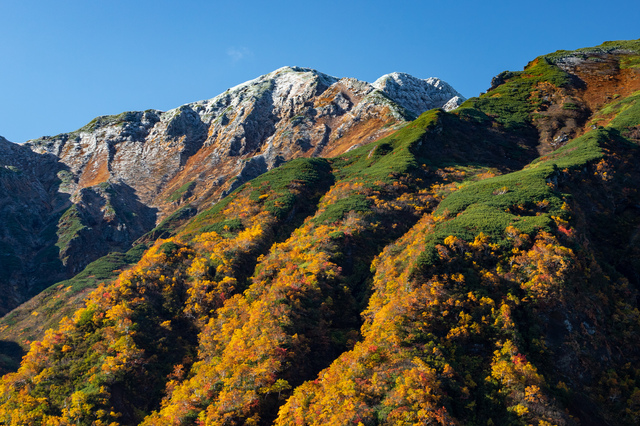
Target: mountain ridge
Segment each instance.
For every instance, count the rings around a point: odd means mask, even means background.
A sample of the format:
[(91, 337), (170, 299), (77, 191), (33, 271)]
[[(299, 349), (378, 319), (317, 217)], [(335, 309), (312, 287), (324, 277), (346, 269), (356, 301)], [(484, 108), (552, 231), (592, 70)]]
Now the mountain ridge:
[[(2, 313), (51, 284), (73, 276), (94, 260), (113, 251), (124, 252), (131, 248), (131, 244), (181, 207), (190, 203), (196, 208), (216, 202), (241, 184), (293, 158), (304, 156), (336, 155), (360, 143), (381, 138), (410, 118), (409, 112), (371, 84), (348, 78), (339, 79), (308, 68), (285, 67), (236, 86), (210, 99), (188, 103), (165, 112), (154, 110), (125, 112), (118, 115), (98, 117), (76, 131), (29, 141), (12, 150), (6, 147), (2, 160), (9, 165), (15, 150), (30, 150), (30, 165), (23, 162), (25, 167), (38, 167), (38, 159), (50, 159), (42, 167), (52, 171), (43, 184), (53, 191), (43, 203), (53, 206), (33, 218), (36, 229), (28, 222), (4, 229), (5, 239), (16, 244), (28, 234), (44, 233), (38, 241), (30, 243), (12, 258), (8, 277), (2, 277), (0, 287), (13, 286), (11, 301), (6, 307), (0, 307)], [(448, 85), (432, 89), (441, 94), (439, 99), (430, 99), (426, 87), (434, 87), (439, 80), (413, 80), (422, 87), (423, 107), (438, 107), (459, 94)], [(25, 285), (33, 259), (49, 264), (55, 273), (41, 275), (36, 284)], [(20, 287), (29, 289), (20, 296)]]

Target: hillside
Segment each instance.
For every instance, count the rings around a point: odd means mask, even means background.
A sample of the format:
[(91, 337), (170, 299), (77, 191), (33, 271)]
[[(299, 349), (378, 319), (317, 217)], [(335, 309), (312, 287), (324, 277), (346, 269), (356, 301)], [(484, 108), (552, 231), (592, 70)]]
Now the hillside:
[[(340, 136), (319, 155), (301, 155), (255, 177), (227, 185), (223, 198), (211, 206), (208, 192), (189, 191), (182, 208), (133, 245), (139, 250), (93, 263), (93, 270), (48, 290), (27, 309), (37, 317), (59, 311), (74, 285), (87, 293), (84, 305), (31, 345), (17, 372), (6, 374), (0, 382), (0, 422), (7, 424), (237, 425), (244, 424), (311, 425), (463, 424), (468, 425), (631, 425), (640, 423), (640, 309), (640, 193), (640, 41), (608, 42), (598, 47), (557, 52), (534, 59), (521, 71), (500, 73), (487, 92), (453, 110), (432, 109), (392, 129), (370, 120), (370, 138)], [(409, 77), (393, 74), (373, 84), (402, 99), (412, 99), (396, 82)], [(3, 318), (4, 333), (26, 318), (24, 312)], [(404, 101), (403, 114), (410, 114), (416, 104)], [(195, 158), (184, 163), (184, 170), (201, 164)], [(115, 268), (121, 272), (114, 281), (107, 279)]]

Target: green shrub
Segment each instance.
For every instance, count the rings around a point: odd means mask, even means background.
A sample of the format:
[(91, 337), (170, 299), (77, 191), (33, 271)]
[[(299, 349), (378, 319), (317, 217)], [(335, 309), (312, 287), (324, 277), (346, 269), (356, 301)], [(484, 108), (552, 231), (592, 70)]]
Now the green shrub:
[(191, 182), (186, 183), (179, 188), (170, 195), (167, 200), (170, 202), (174, 202), (181, 198), (183, 195), (192, 191), (195, 186), (195, 182), (191, 181)]

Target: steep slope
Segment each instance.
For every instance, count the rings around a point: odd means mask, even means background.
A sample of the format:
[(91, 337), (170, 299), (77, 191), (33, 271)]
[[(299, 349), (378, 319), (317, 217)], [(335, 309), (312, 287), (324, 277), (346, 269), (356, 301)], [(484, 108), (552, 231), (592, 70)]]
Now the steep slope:
[[(0, 160), (3, 172), (3, 216), (8, 218), (0, 228), (6, 235), (0, 248), (4, 265), (0, 288), (12, 288), (10, 295), (0, 307), (0, 315), (30, 298), (49, 285), (75, 275), (91, 262), (111, 252), (126, 252), (136, 240), (181, 207), (191, 203), (189, 211), (208, 206), (243, 183), (293, 158), (335, 155), (388, 134), (414, 116), (405, 107), (406, 97), (395, 99), (382, 88), (352, 79), (337, 79), (310, 69), (286, 67), (233, 88), (209, 100), (188, 104), (167, 112), (151, 110), (99, 117), (77, 131), (30, 141), (20, 147), (2, 140)], [(396, 79), (421, 90), (417, 98), (420, 109), (439, 107), (460, 94), (438, 79), (421, 80), (404, 75)], [(27, 171), (15, 178), (21, 164), (26, 164)]]
[(0, 227), (0, 283), (2, 283), (3, 296), (0, 301), (0, 315), (4, 314), (28, 297), (35, 295), (49, 284), (48, 278), (61, 279), (65, 276), (58, 254), (58, 249), (55, 245), (57, 220), (71, 203), (65, 195), (58, 192), (60, 181), (56, 174), (64, 171), (52, 156), (38, 156), (25, 147), (13, 144), (0, 137)]
[[(542, 56), (520, 71), (501, 73), (488, 92), (453, 111), (430, 110), (387, 137), (329, 158), (300, 158), (238, 186), (228, 197), (184, 223), (166, 227), (152, 235), (161, 236), (133, 268), (92, 292), (81, 309), (31, 347), (19, 370), (0, 381), (0, 419), (6, 423), (143, 424), (483, 424), (637, 424), (640, 418), (639, 331), (640, 235), (639, 94), (634, 88), (640, 78), (640, 40)], [(379, 87), (393, 87), (399, 75), (383, 79)]]
[[(427, 215), (397, 243), (386, 248), (375, 263), (374, 292), (365, 314), (364, 339), (351, 351), (344, 354), (314, 380), (298, 387), (280, 411), (276, 424), (396, 424), (400, 422), (427, 424), (578, 424), (636, 424), (638, 420), (638, 357), (640, 353), (636, 337), (639, 331), (638, 300), (640, 261), (638, 200), (637, 127), (640, 122), (640, 105), (633, 90), (640, 76), (640, 70), (621, 67), (625, 64), (637, 63), (640, 42), (610, 43), (600, 48), (551, 55), (534, 61), (521, 73), (516, 73), (457, 113), (485, 120), (478, 108), (517, 133), (528, 133), (532, 124), (540, 129), (540, 150), (548, 151), (548, 127), (538, 121), (537, 89), (541, 86), (539, 63), (545, 64), (546, 77), (561, 83), (546, 86), (561, 95), (568, 92), (581, 99), (604, 99), (581, 80), (592, 75), (592, 71), (565, 75), (551, 64), (554, 58), (607, 62), (613, 71), (596, 90), (612, 90), (626, 94), (589, 118), (614, 117), (607, 127), (592, 130), (518, 172), (472, 184), (446, 197), (433, 215)], [(546, 105), (560, 124), (577, 118), (570, 112), (563, 114), (552, 101)], [(618, 75), (625, 73), (629, 85), (618, 86)], [(565, 96), (554, 99), (564, 105)]]

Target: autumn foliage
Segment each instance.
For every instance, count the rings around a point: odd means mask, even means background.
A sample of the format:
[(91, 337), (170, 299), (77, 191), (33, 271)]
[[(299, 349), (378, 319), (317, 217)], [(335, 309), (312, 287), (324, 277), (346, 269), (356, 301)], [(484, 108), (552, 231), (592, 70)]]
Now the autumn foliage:
[[(403, 425), (577, 425), (586, 420), (603, 424), (637, 424), (640, 420), (640, 312), (638, 308), (640, 253), (637, 242), (640, 227), (639, 150), (632, 137), (640, 118), (622, 117), (634, 126), (587, 129), (571, 142), (536, 159), (543, 108), (542, 92), (578, 96), (580, 87), (569, 88), (565, 73), (546, 59), (506, 78), (499, 88), (453, 112), (430, 111), (391, 136), (331, 159), (297, 159), (244, 185), (172, 233), (171, 237), (156, 241), (135, 266), (91, 292), (82, 308), (31, 346), (18, 371), (5, 375), (0, 382), (0, 424), (15, 425)], [(636, 105), (613, 110), (628, 115)]]

